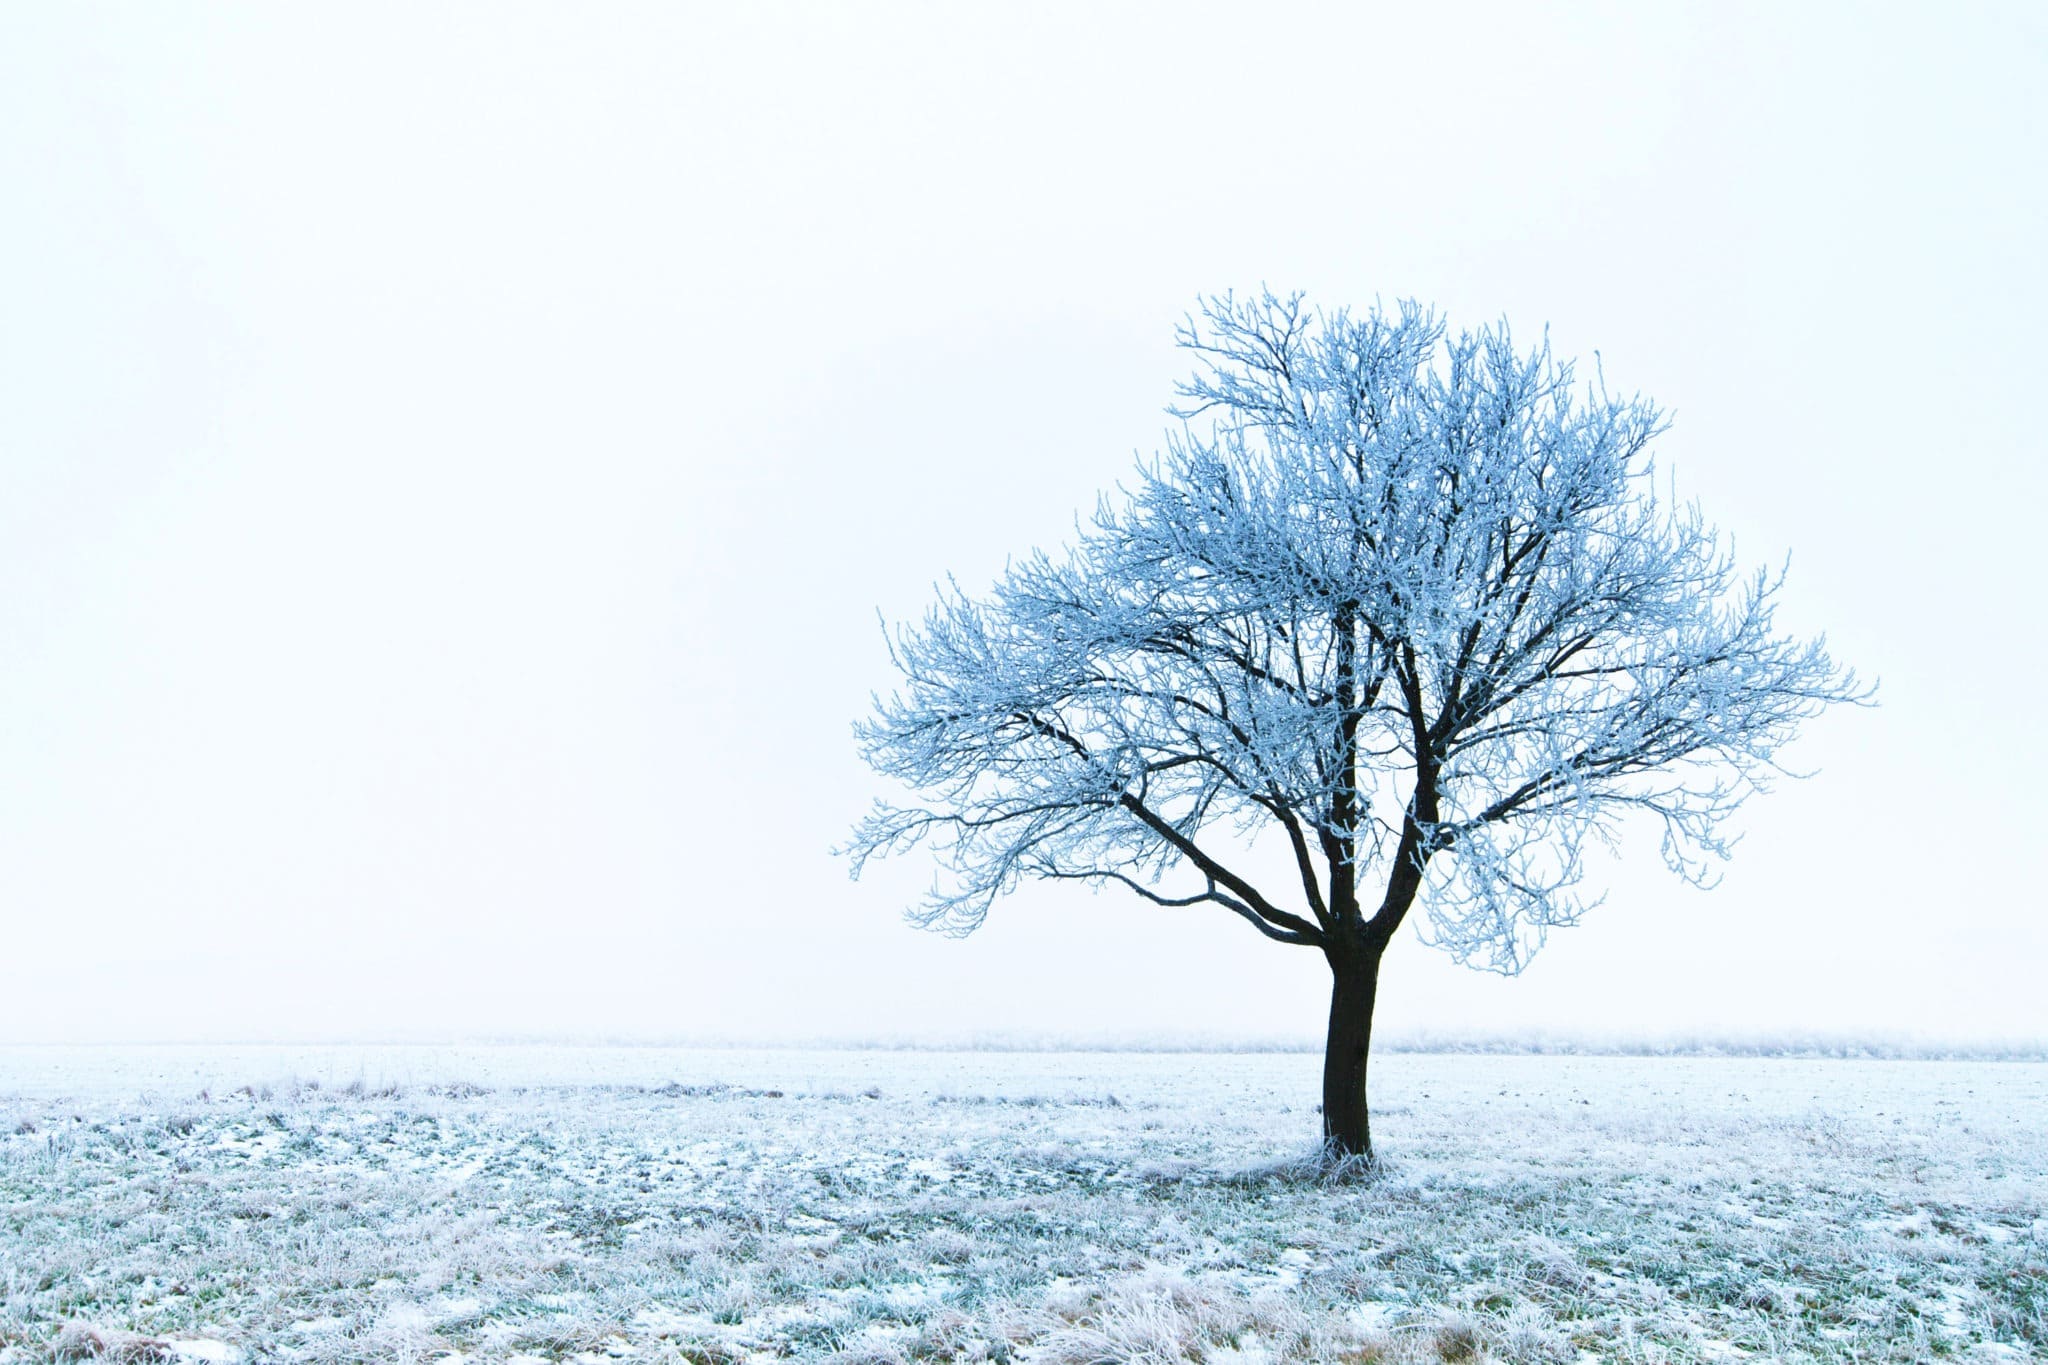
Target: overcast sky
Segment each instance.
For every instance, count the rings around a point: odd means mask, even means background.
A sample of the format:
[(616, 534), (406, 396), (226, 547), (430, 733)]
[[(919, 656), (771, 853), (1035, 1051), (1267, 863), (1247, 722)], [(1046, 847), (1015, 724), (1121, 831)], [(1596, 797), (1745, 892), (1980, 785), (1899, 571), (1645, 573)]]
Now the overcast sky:
[(1068, 540), (1076, 514), (1158, 445), (1181, 358), (1171, 328), (1202, 292), (1269, 284), (1335, 305), (1417, 296), (1469, 325), (1503, 316), (1674, 410), (1660, 454), (1752, 563), (1793, 556), (1784, 619), (1882, 683), (1880, 708), (1826, 715), (1787, 756), (1818, 775), (1751, 803), (1724, 884), (1704, 893), (1674, 882), (1644, 838), (1609, 875), (1610, 900), (1512, 981), (1465, 971), (1409, 940), (1388, 959), (1379, 1021), (1386, 1032), (1855, 1033), (2042, 1039), (2044, 789), (2041, 386), (2048, 371), (2048, 14), (2039, 8), (1853, 6), (1352, 7), (6, 6), (0, 31), (0, 1040), (1109, 1035), (1318, 1038), (1328, 971), (1219, 910), (1170, 911), (1070, 888), (1020, 891), (964, 942), (919, 934), (898, 918), (933, 871), (919, 855), (852, 882), (831, 849), (882, 786), (856, 759), (849, 725), (891, 677), (876, 620), (920, 614), (944, 574), (984, 585), (1011, 554)]

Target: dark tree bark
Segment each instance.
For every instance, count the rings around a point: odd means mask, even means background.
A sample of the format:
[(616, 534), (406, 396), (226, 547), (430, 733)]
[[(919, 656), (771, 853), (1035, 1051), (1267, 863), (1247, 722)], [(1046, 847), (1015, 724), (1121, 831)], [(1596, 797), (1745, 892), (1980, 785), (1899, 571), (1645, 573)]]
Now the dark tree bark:
[(1334, 938), (1325, 948), (1333, 976), (1323, 1081), (1323, 1135), (1326, 1148), (1333, 1157), (1372, 1159), (1367, 1094), (1368, 1061), (1377, 981), (1385, 944), (1355, 933), (1347, 943)]
[[(1433, 845), (1425, 832), (1434, 828), (1440, 814), (1437, 781), (1441, 759), (1422, 720), (1420, 687), (1411, 654), (1400, 682), (1408, 698), (1417, 759), (1417, 776), (1398, 849), (1381, 902), (1370, 919), (1360, 914), (1353, 871), (1355, 852), (1349, 844), (1339, 845), (1331, 862), (1334, 912), (1319, 943), (1333, 972), (1323, 1082), (1323, 1138), (1326, 1152), (1332, 1157), (1373, 1162), (1367, 1095), (1368, 1062), (1378, 977), (1384, 952), (1419, 894)], [(1333, 823), (1349, 824), (1355, 784), (1347, 784), (1340, 792)]]

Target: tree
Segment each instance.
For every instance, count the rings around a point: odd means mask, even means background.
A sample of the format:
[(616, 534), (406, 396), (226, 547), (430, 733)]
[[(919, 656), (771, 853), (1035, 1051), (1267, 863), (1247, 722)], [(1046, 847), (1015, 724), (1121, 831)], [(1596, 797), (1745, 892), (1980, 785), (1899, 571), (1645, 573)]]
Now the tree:
[(1590, 840), (1609, 846), (1631, 816), (1661, 828), (1663, 857), (1680, 876), (1704, 885), (1729, 848), (1723, 825), (1740, 802), (1781, 770), (1773, 756), (1808, 716), (1869, 694), (1824, 648), (1773, 629), (1782, 572), (1743, 574), (1696, 508), (1659, 497), (1648, 448), (1667, 423), (1653, 403), (1580, 383), (1544, 344), (1518, 353), (1504, 324), (1455, 335), (1420, 306), (1325, 313), (1271, 295), (1207, 300), (1177, 338), (1198, 359), (1163, 454), (1140, 466), (1135, 486), (1101, 502), (1070, 551), (1015, 560), (985, 598), (949, 584), (922, 623), (890, 639), (903, 686), (856, 729), (867, 762), (920, 794), (915, 804), (877, 803), (849, 844), (857, 877), (868, 858), (929, 840), (947, 874), (910, 918), (926, 927), (965, 934), (1023, 877), (1120, 885), (1163, 907), (1220, 906), (1274, 941), (1318, 949), (1333, 973), (1321, 1108), (1329, 1153), (1371, 1159), (1365, 1080), (1382, 955), (1418, 903), (1422, 936), (1469, 964), (1516, 973), (1552, 927), (1576, 922), (1590, 902), (1580, 889)]

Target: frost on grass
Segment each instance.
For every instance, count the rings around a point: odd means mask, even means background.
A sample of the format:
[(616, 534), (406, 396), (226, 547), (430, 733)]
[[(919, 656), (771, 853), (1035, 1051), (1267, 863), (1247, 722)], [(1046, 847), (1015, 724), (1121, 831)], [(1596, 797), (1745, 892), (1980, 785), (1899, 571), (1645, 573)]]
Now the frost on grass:
[(984, 1088), (912, 1054), (875, 1057), (860, 1084), (808, 1084), (802, 1070), (645, 1086), (278, 1086), (143, 1102), (0, 1099), (0, 1360), (597, 1361), (749, 1360), (1135, 1362), (2025, 1359), (2048, 1352), (2048, 1066), (2005, 1064), (1403, 1056), (1383, 1061), (1384, 1166), (1369, 1180), (1307, 1160), (1314, 1115), (1285, 1108), (1313, 1057), (1103, 1058), (1117, 1088), (1020, 1091), (1001, 1074), (1029, 1060), (983, 1057)]

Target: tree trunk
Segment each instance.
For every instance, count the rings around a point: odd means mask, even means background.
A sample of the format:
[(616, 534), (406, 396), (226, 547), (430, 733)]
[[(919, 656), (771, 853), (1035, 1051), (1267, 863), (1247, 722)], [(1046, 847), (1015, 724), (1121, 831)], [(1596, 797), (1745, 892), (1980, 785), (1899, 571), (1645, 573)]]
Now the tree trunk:
[(1327, 955), (1334, 975), (1323, 1081), (1323, 1133), (1326, 1146), (1332, 1156), (1372, 1159), (1367, 1098), (1367, 1074), (1371, 1027), (1382, 948), (1368, 943), (1357, 943), (1333, 948)]

